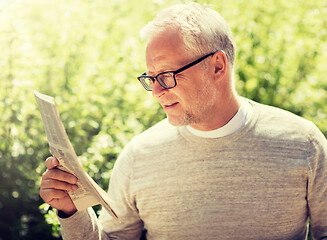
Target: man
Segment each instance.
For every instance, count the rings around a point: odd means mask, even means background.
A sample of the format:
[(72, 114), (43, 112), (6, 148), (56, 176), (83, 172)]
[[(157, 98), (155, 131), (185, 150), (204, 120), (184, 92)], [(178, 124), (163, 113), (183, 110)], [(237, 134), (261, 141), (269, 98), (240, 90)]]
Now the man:
[(58, 217), (62, 226), (62, 233), (65, 239), (139, 239), (144, 228), (148, 239), (305, 239), (307, 234), (307, 221), (311, 219), (311, 230), (315, 239), (327, 239), (327, 141), (320, 131), (310, 122), (283, 110), (259, 104), (236, 95), (233, 80), (235, 46), (230, 28), (217, 12), (194, 3), (169, 7), (162, 11), (140, 33), (148, 42), (146, 52), (147, 71), (138, 78), (146, 90), (152, 91), (153, 96), (160, 102), (168, 118), (131, 140), (118, 158), (112, 174), (108, 193), (111, 200), (111, 205), (120, 219), (120, 224), (104, 210), (98, 220), (91, 208), (86, 211), (77, 210), (65, 191), (74, 191), (76, 178), (55, 168), (58, 163), (55, 158), (46, 159), (47, 172), (43, 176), (40, 194), (45, 201), (58, 210)]

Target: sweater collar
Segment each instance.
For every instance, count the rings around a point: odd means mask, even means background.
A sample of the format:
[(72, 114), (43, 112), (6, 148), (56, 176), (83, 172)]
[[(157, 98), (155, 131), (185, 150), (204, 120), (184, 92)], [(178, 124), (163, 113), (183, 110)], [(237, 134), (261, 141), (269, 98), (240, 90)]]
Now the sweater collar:
[(220, 128), (214, 130), (208, 131), (203, 131), (197, 130), (189, 126), (185, 127), (189, 130), (188, 131), (195, 135), (199, 137), (206, 138), (218, 138), (230, 135), (236, 132), (246, 124), (246, 123), (251, 117), (253, 111), (253, 107), (247, 100), (243, 99), (241, 99), (241, 104), (239, 110), (229, 122)]

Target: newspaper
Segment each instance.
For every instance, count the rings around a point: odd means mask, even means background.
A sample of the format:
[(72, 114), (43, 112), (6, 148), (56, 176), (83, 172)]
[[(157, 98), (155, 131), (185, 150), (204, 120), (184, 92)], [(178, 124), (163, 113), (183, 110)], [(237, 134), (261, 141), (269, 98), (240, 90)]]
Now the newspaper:
[(78, 179), (77, 185), (78, 189), (75, 191), (68, 192), (78, 211), (80, 211), (95, 205), (100, 204), (106, 209), (113, 218), (118, 220), (118, 217), (109, 204), (109, 196), (84, 170), (78, 159), (76, 154), (67, 135), (63, 124), (61, 120), (54, 101), (54, 98), (40, 93), (34, 90), (33, 90), (42, 118), (51, 153), (55, 157), (59, 160), (59, 164), (57, 168), (75, 175)]

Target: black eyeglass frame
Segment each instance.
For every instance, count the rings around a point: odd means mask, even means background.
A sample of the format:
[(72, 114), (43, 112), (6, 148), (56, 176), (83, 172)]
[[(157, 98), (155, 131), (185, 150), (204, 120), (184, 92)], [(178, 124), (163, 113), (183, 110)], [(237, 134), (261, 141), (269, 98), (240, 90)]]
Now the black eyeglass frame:
[[(163, 88), (168, 89), (174, 88), (177, 84), (177, 82), (175, 76), (177, 74), (199, 63), (208, 57), (214, 54), (219, 51), (220, 50), (213, 52), (206, 55), (174, 71), (167, 71), (160, 73), (154, 77), (146, 75), (146, 73), (143, 73), (141, 76), (137, 77), (137, 78), (145, 89), (148, 91), (152, 91), (152, 88), (146, 84), (144, 80), (141, 80), (145, 77), (146, 77), (152, 80), (153, 84), (154, 83), (156, 79), (157, 81)], [(174, 82), (174, 86), (168, 87), (158, 76), (165, 74), (167, 74), (168, 73), (172, 73), (173, 75)]]

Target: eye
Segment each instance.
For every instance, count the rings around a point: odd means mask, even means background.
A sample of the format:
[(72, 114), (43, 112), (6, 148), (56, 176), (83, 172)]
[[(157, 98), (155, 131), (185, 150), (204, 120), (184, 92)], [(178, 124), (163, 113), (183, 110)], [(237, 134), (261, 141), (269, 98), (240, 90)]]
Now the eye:
[(158, 78), (160, 78), (160, 80), (164, 81), (168, 81), (172, 79), (173, 77), (173, 73), (171, 72), (165, 72), (167, 73), (163, 73), (159, 75), (158, 74)]

